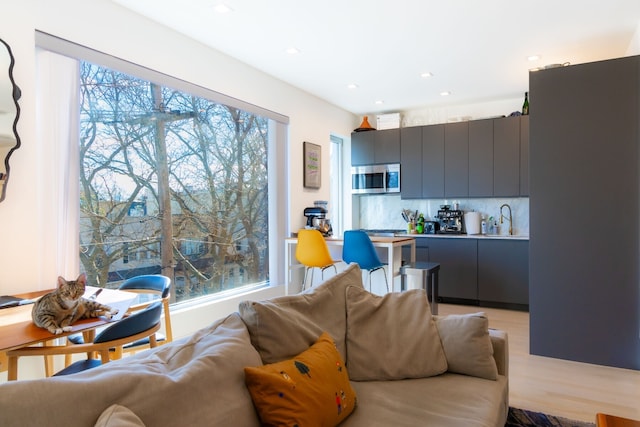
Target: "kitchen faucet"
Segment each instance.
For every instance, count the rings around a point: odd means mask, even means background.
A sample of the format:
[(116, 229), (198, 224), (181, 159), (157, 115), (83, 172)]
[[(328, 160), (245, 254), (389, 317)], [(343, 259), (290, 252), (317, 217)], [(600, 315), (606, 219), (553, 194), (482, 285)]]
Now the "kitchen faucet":
[(503, 214), (503, 208), (507, 206), (509, 213), (508, 219), (509, 223), (509, 235), (513, 235), (512, 220), (512, 212), (511, 207), (507, 204), (506, 203), (500, 206), (500, 224), (504, 223), (503, 222), (504, 217), (505, 218)]

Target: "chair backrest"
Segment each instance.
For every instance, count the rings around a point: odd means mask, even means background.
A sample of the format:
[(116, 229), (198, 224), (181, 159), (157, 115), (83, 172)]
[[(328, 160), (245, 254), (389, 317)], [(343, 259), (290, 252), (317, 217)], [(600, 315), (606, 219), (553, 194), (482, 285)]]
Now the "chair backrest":
[[(141, 294), (151, 294), (160, 296), (163, 304), (165, 326), (164, 331), (166, 337), (165, 342), (172, 342), (172, 330), (169, 306), (171, 290), (171, 279), (163, 275), (142, 275), (126, 279), (118, 289)], [(148, 306), (151, 302), (147, 302), (133, 305), (128, 312), (134, 313)]]
[(343, 253), (343, 261), (348, 264), (354, 262), (358, 264), (362, 270), (369, 270), (380, 267), (383, 265), (369, 236), (363, 230), (349, 230), (344, 232)]
[(149, 293), (153, 293), (159, 295), (163, 298), (168, 297), (170, 294), (171, 281), (168, 277), (161, 275), (142, 275), (127, 279), (119, 287), (120, 290), (127, 290), (136, 292), (139, 291)]
[(94, 340), (94, 343), (102, 343), (117, 340), (138, 334), (151, 328), (155, 325), (159, 323), (162, 312), (162, 305), (161, 301), (156, 301), (144, 309), (134, 313), (111, 325), (98, 334)]
[(334, 264), (334, 263), (323, 235), (318, 230), (312, 229), (302, 229), (298, 231), (298, 242), (296, 248), (296, 260), (307, 267), (317, 267), (322, 268)]

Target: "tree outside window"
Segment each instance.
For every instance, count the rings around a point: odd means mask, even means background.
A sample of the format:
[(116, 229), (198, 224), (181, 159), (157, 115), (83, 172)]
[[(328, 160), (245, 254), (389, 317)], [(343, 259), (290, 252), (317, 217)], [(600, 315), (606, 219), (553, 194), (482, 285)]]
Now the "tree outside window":
[(181, 301), (226, 290), (268, 281), (268, 207), (267, 156), (269, 119), (185, 93), (86, 62), (81, 62), (80, 172), (80, 251), (81, 268), (97, 286), (117, 287), (124, 279), (142, 274), (163, 274), (173, 278), (175, 300)]

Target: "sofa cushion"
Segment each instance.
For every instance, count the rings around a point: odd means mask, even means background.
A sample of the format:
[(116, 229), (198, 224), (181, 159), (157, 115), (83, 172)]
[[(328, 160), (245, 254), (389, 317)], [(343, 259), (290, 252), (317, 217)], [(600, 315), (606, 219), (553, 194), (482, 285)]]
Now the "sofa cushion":
[(391, 380), (428, 377), (440, 374), (447, 370), (447, 363), (439, 336), (431, 312), (425, 290), (412, 290), (401, 293), (389, 293), (383, 296), (377, 296), (359, 287), (348, 287), (346, 291), (347, 299), (347, 365), (351, 380)]
[(331, 337), (325, 332), (309, 349), (291, 359), (263, 366), (245, 368), (245, 380), (263, 425), (276, 426), (335, 426), (352, 413), (356, 403), (356, 397), (350, 384), (347, 371)]
[(437, 317), (436, 324), (443, 346), (448, 366), (448, 371), (463, 374), (494, 380), (498, 377), (496, 362), (493, 356), (493, 348), (489, 334), (488, 321), (484, 313), (472, 313), (474, 314), (452, 315)]
[(380, 426), (407, 427), (425, 426), (434, 427), (454, 426), (475, 427), (505, 427), (508, 408), (508, 382), (506, 377), (502, 376), (496, 381), (450, 373), (433, 377), (392, 381), (355, 381), (351, 383), (358, 397), (358, 406), (351, 416), (342, 423), (339, 427)]
[(235, 313), (188, 337), (76, 374), (30, 381), (19, 381), (0, 384), (0, 425), (4, 427), (35, 425), (57, 425), (69, 427), (94, 425), (104, 410), (115, 403), (125, 406), (138, 416), (146, 426), (182, 425), (231, 426), (259, 426), (259, 420), (244, 381), (244, 367), (262, 364), (256, 350), (251, 345), (248, 332), (239, 315)]
[(145, 427), (144, 423), (129, 409), (121, 405), (113, 404), (102, 413), (95, 425), (95, 427)]
[(274, 298), (260, 302), (244, 301), (240, 303), (239, 312), (249, 331), (252, 343), (259, 353), (264, 363), (273, 363), (290, 358), (309, 348), (324, 331), (328, 332), (335, 342), (342, 358), (346, 358), (345, 332), (346, 328), (345, 297), (346, 286), (357, 286), (362, 288), (362, 273), (357, 264), (351, 264), (342, 272), (322, 283), (299, 294)]

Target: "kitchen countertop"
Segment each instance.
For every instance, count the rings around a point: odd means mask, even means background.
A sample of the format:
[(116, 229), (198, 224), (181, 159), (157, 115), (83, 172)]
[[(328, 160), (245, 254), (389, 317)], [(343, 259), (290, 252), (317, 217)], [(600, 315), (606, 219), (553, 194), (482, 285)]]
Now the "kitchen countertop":
[(514, 240), (529, 240), (529, 235), (503, 235), (489, 234), (485, 235), (479, 234), (474, 235), (460, 234), (403, 234), (397, 233), (396, 236), (399, 237), (405, 237), (422, 238), (426, 237), (431, 238), (463, 239), (491, 239)]

